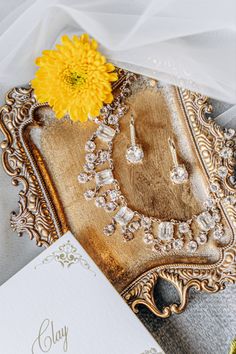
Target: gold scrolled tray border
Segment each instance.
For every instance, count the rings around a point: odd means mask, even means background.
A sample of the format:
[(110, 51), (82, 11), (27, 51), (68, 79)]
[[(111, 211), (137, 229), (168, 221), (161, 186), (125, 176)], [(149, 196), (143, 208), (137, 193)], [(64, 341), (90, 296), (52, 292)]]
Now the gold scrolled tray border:
[[(64, 234), (68, 229), (62, 206), (58, 197), (57, 192), (46, 168), (40, 153), (35, 145), (30, 148), (25, 137), (25, 132), (30, 125), (35, 124), (40, 125), (40, 121), (35, 122), (32, 113), (35, 107), (39, 106), (31, 88), (13, 88), (6, 96), (6, 104), (0, 109), (0, 128), (6, 139), (1, 143), (2, 153), (2, 162), (5, 170), (12, 178), (12, 182), (15, 186), (22, 184), (23, 188), (19, 193), (19, 213), (12, 212), (10, 221), (12, 229), (20, 236), (24, 233), (28, 233), (30, 239), (35, 239), (37, 245), (47, 247)], [(146, 305), (157, 317), (166, 318), (175, 313), (179, 314), (186, 308), (189, 289), (193, 287), (199, 290), (211, 293), (224, 289), (227, 283), (236, 283), (236, 267), (235, 263), (236, 251), (235, 231), (236, 223), (236, 208), (228, 205), (226, 215), (233, 234), (231, 242), (226, 246), (221, 248), (221, 257), (217, 263), (207, 265), (187, 264), (169, 264), (156, 267), (147, 271), (136, 279), (127, 287), (120, 292), (122, 296), (135, 312), (138, 312), (138, 304)], [(188, 90), (175, 88), (177, 98), (180, 102), (189, 125), (192, 129), (193, 141), (198, 152), (203, 169), (208, 179), (215, 178), (216, 174), (217, 151), (221, 148), (218, 142), (224, 137), (224, 131), (212, 120), (206, 119), (206, 113), (210, 113), (212, 109), (206, 97)], [(154, 288), (159, 278), (166, 280), (174, 285), (178, 291), (180, 298), (180, 304), (173, 304), (159, 310), (154, 299)], [(222, 189), (225, 195), (235, 193), (235, 188), (225, 180)], [(229, 171), (233, 174), (233, 165), (228, 164)], [(33, 147), (34, 154), (30, 153)]]

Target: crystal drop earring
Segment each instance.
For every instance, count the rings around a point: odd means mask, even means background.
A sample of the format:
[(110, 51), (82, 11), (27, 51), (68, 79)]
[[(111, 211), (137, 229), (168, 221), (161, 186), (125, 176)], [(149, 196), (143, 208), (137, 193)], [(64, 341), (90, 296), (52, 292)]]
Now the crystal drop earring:
[(136, 135), (135, 130), (134, 117), (133, 113), (131, 113), (130, 126), (130, 137), (131, 145), (127, 148), (126, 153), (126, 158), (129, 163), (133, 164), (137, 164), (142, 162), (144, 155), (144, 153), (142, 148), (140, 145), (136, 144)]
[(171, 170), (170, 173), (170, 177), (171, 181), (175, 184), (181, 184), (187, 182), (189, 177), (188, 174), (187, 170), (184, 164), (179, 164), (177, 156), (176, 147), (173, 139), (169, 138), (168, 141), (168, 142), (172, 157), (174, 166)]

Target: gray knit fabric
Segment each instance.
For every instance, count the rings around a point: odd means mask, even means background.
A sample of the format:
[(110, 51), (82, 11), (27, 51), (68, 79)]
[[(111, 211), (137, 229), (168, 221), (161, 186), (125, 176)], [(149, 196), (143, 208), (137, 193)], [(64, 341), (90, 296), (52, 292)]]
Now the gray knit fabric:
[[(202, 293), (192, 290), (187, 308), (181, 315), (173, 315), (167, 319), (160, 319), (156, 317), (145, 308), (140, 306), (139, 317), (167, 354), (224, 354), (228, 353), (229, 347), (231, 342), (236, 336), (236, 285), (229, 285), (225, 290), (215, 294), (210, 294)], [(170, 296), (174, 293), (174, 289), (168, 284), (164, 283), (159, 285), (160, 293), (155, 294), (156, 300), (158, 304), (163, 304), (163, 296), (166, 305), (172, 301), (178, 301), (178, 296)]]

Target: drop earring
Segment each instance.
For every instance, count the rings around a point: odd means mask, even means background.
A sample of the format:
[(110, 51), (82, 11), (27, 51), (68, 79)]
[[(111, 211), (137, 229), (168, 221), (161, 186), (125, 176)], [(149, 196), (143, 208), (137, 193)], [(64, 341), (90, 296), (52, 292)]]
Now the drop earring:
[(172, 157), (174, 166), (171, 170), (170, 173), (170, 177), (171, 181), (175, 184), (179, 184), (186, 183), (188, 180), (189, 176), (186, 168), (184, 164), (179, 164), (178, 161), (176, 149), (176, 147), (173, 139), (169, 138), (168, 141), (168, 142)]
[(131, 144), (127, 149), (126, 154), (126, 158), (129, 163), (133, 164), (137, 164), (142, 162), (144, 155), (144, 153), (142, 148), (140, 145), (136, 144), (136, 134), (135, 130), (134, 117), (133, 113), (131, 113), (130, 126), (130, 138)]

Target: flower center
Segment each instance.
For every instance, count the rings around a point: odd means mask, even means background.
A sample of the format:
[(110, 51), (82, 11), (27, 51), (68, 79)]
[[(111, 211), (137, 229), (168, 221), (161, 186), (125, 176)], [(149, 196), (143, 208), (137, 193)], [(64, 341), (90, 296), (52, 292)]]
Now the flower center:
[(63, 74), (63, 78), (66, 83), (71, 87), (74, 88), (76, 87), (84, 84), (86, 80), (86, 74), (82, 73), (78, 73), (78, 72), (67, 69)]

